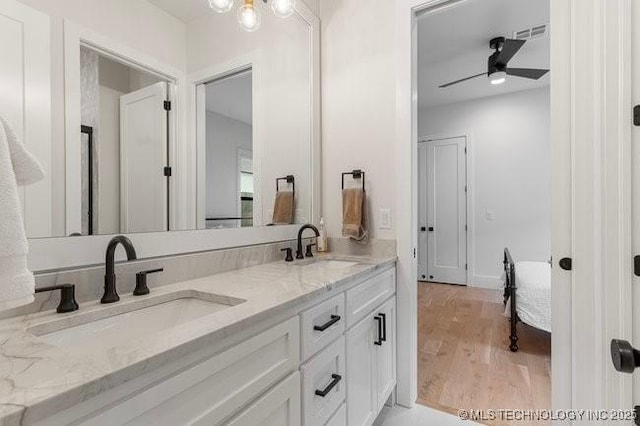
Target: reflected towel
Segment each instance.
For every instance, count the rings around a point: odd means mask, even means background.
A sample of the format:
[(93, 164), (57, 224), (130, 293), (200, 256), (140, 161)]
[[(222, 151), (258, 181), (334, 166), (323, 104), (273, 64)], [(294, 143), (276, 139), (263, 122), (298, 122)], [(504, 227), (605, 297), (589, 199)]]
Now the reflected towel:
[(0, 207), (0, 263), (0, 310), (13, 308), (33, 301), (34, 287), (34, 281), (33, 274), (28, 270), (27, 265), (28, 244), (25, 232), (18, 189), (18, 185), (26, 185), (34, 183), (42, 179), (44, 175), (43, 169), (39, 163), (24, 147), (18, 140), (15, 134), (6, 121), (0, 117)]
[(294, 224), (294, 191), (279, 191), (276, 193), (273, 214), (273, 224)]
[(343, 222), (342, 235), (351, 239), (358, 241), (365, 242), (368, 237), (368, 228), (366, 206), (366, 192), (361, 188), (349, 188), (343, 190), (342, 194), (343, 206)]

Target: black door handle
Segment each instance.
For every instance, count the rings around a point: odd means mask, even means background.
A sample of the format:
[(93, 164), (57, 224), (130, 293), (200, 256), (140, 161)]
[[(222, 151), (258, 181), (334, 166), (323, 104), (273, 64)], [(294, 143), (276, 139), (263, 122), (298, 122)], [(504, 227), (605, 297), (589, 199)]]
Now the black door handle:
[(430, 227), (428, 228), (429, 232), (433, 232), (434, 231), (434, 227)]
[(420, 228), (421, 233), (422, 232), (426, 232), (427, 228), (423, 226)]
[(342, 380), (342, 376), (341, 376), (337, 374), (332, 374), (332, 379), (333, 379), (325, 389), (321, 390), (315, 390), (315, 395), (325, 398), (324, 397)]
[(382, 318), (378, 316), (375, 316), (374, 319), (377, 323), (378, 335), (378, 339), (375, 341), (374, 342), (375, 345), (381, 346), (382, 344)]
[(617, 371), (627, 373), (632, 373), (636, 367), (640, 366), (640, 351), (636, 350), (629, 342), (624, 340), (612, 339), (611, 344), (611, 355), (614, 366)]
[(331, 315), (331, 319), (329, 321), (322, 325), (318, 326), (314, 326), (314, 330), (322, 332), (324, 331), (336, 323), (341, 319), (341, 317), (336, 315)]

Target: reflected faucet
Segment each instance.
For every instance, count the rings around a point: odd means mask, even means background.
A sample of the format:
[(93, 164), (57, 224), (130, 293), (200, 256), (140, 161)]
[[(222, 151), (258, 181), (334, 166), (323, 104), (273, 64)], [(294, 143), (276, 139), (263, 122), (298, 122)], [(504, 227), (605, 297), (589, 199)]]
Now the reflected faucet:
[(296, 259), (304, 259), (304, 256), (302, 246), (302, 236), (303, 232), (307, 229), (312, 229), (314, 232), (316, 237), (320, 236), (319, 230), (314, 225), (310, 224), (304, 224), (299, 230), (297, 240), (297, 246)]
[(126, 237), (121, 235), (112, 238), (107, 247), (106, 254), (105, 269), (104, 292), (100, 302), (104, 304), (118, 302), (120, 299), (117, 293), (116, 286), (115, 263), (115, 250), (120, 243), (125, 249), (129, 261), (138, 259), (132, 242)]

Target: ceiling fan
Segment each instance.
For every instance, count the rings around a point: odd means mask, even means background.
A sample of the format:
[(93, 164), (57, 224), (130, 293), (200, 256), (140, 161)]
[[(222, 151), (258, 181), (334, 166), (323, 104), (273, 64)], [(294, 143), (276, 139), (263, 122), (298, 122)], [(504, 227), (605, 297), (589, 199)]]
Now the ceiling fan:
[(513, 68), (507, 67), (508, 63), (521, 48), (525, 44), (525, 40), (511, 39), (506, 39), (503, 37), (497, 37), (490, 40), (490, 48), (496, 51), (488, 58), (488, 71), (441, 85), (439, 88), (445, 88), (475, 78), (486, 75), (494, 85), (505, 83), (507, 75), (524, 78), (537, 80), (544, 76), (550, 70), (542, 69), (520, 68)]

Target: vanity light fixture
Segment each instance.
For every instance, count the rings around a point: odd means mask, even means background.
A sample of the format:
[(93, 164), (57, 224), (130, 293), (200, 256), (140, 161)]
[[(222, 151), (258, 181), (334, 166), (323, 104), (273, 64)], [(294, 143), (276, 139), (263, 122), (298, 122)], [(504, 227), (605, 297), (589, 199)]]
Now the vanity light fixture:
[[(253, 0), (244, 0), (244, 4), (239, 8), (237, 14), (239, 23), (242, 28), (249, 32), (255, 32), (260, 26), (261, 19), (259, 10), (255, 5)], [(276, 16), (282, 18), (286, 18), (292, 15), (295, 9), (296, 0), (271, 0), (271, 9)], [(219, 13), (228, 13), (233, 7), (235, 0), (208, 0), (210, 8)], [(261, 0), (266, 4), (270, 0)]]

